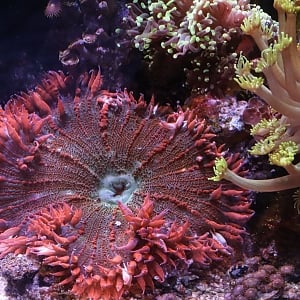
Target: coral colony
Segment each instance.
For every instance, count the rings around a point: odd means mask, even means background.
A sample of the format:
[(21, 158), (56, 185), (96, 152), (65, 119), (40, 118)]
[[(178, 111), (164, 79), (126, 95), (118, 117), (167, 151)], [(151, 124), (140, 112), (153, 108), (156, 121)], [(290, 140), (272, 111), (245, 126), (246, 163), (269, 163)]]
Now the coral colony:
[[(151, 101), (148, 106), (142, 98), (137, 101), (126, 91), (117, 93), (101, 90), (101, 74), (95, 72), (81, 76), (76, 88), (72, 90), (69, 76), (51, 71), (35, 90), (13, 97), (1, 112), (1, 133), (0, 137), (1, 157), (0, 165), (1, 229), (0, 240), (1, 258), (8, 253), (23, 253), (41, 258), (42, 264), (50, 268), (49, 273), (56, 277), (59, 285), (70, 286), (72, 293), (86, 299), (119, 299), (125, 291), (135, 289), (142, 291), (154, 288), (154, 281), (164, 281), (167, 267), (175, 267), (178, 260), (188, 263), (193, 261), (204, 267), (234, 254), (234, 246), (241, 244), (244, 231), (243, 225), (252, 215), (246, 191), (235, 187), (230, 183), (222, 185), (206, 180), (211, 176), (214, 159), (220, 155), (221, 150), (213, 140), (214, 136), (205, 122), (194, 116), (192, 111), (178, 111), (168, 115)], [(233, 167), (241, 163), (232, 161)]]
[(193, 93), (200, 94), (210, 93), (215, 94), (222, 94), (231, 80), (234, 76), (234, 64), (238, 56), (236, 51), (242, 40), (242, 33), (240, 27), (243, 20), (248, 13), (250, 8), (249, 1), (219, 1), (207, 0), (167, 1), (162, 0), (154, 1), (146, 1), (138, 0), (128, 5), (132, 21), (132, 29), (128, 31), (133, 38), (135, 47), (145, 54), (145, 58), (149, 63), (151, 68), (157, 58), (163, 53), (174, 60), (179, 60), (186, 75), (186, 82), (192, 89)]
[[(253, 180), (240, 177), (228, 168), (225, 158), (217, 158), (215, 169), (216, 176), (212, 180), (226, 179), (246, 189), (262, 192), (277, 191), (300, 187), (300, 165), (294, 162), (295, 156), (299, 151), (300, 138), (299, 133), (299, 117), (300, 113), (299, 94), (299, 85), (300, 77), (299, 72), (300, 62), (297, 48), (296, 31), (296, 13), (300, 8), (295, 1), (283, 1), (275, 0), (274, 5), (278, 13), (279, 27), (278, 39), (269, 45), (268, 41), (273, 30), (264, 19), (264, 13), (258, 8), (252, 9), (251, 14), (244, 21), (241, 27), (244, 33), (252, 36), (261, 51), (261, 57), (250, 62), (245, 56), (241, 55), (236, 66), (236, 81), (242, 88), (247, 89), (255, 93), (267, 102), (274, 110), (273, 118), (263, 119), (251, 129), (251, 133), (257, 141), (249, 152), (254, 155), (268, 155), (271, 164), (283, 167), (289, 174), (278, 178), (262, 180)], [(262, 77), (263, 73), (266, 79)]]

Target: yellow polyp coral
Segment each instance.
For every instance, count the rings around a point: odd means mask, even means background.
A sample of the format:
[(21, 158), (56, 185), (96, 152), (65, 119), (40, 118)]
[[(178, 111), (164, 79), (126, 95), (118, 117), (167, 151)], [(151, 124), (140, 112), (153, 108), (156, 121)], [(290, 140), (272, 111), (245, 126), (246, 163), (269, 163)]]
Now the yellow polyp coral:
[(296, 143), (292, 141), (285, 141), (287, 142), (282, 142), (275, 151), (269, 154), (269, 159), (272, 164), (284, 167), (292, 164), (294, 158), (298, 151), (298, 147)]
[(262, 119), (260, 122), (253, 126), (252, 127), (250, 131), (251, 135), (256, 136), (265, 136), (268, 134), (274, 134), (276, 131), (278, 134), (278, 131), (281, 127), (281, 130), (285, 130), (286, 128), (285, 126), (281, 125), (278, 119), (274, 118), (273, 118), (269, 120), (265, 119)]
[(289, 46), (292, 42), (292, 38), (288, 36), (288, 35), (283, 32), (282, 32), (278, 35), (278, 39), (274, 44), (273, 48), (277, 51), (282, 51)]
[(251, 149), (249, 152), (253, 155), (265, 155), (267, 154), (274, 149), (275, 145), (274, 138), (273, 136), (269, 136), (269, 137), (257, 142)]
[[(287, 128), (287, 124), (281, 124), (279, 119), (274, 118), (269, 120), (264, 119), (262, 120), (254, 126), (252, 128), (250, 132), (252, 136), (253, 136), (259, 141), (253, 146), (249, 152), (253, 155), (264, 155), (269, 154), (269, 158), (271, 163), (279, 166), (284, 166), (281, 164), (275, 162), (279, 160), (278, 155), (280, 154), (284, 155), (281, 148), (290, 145), (291, 141), (285, 142), (285, 135)], [(293, 149), (295, 149), (295, 145), (297, 148), (297, 144), (293, 142)], [(279, 150), (279, 154), (276, 154), (277, 160), (273, 154), (278, 152)], [(293, 163), (291, 160), (289, 164)], [(293, 155), (293, 156), (297, 153), (294, 153)], [(271, 156), (273, 157), (271, 160)]]
[(278, 12), (280, 10), (287, 12), (285, 13), (293, 13), (293, 14), (299, 11), (300, 7), (296, 5), (296, 2), (298, 1), (288, 0), (274, 0), (274, 6)]
[(242, 77), (242, 76), (250, 74), (250, 73), (252, 66), (251, 62), (244, 56), (242, 55), (240, 55), (239, 59), (238, 59), (236, 64), (235, 65), (235, 70), (238, 77)]
[(209, 180), (216, 181), (225, 180), (230, 181), (238, 186), (242, 187), (242, 188), (259, 192), (269, 192), (280, 191), (299, 187), (300, 177), (300, 164), (293, 167), (295, 172), (291, 172), (291, 174), (276, 178), (259, 180), (253, 179), (245, 178), (239, 175), (233, 171), (229, 169), (226, 159), (224, 157), (220, 157), (215, 160), (215, 164), (214, 168), (215, 176), (209, 178)]
[(244, 33), (250, 34), (257, 30), (260, 31), (261, 29), (261, 19), (260, 12), (257, 10), (256, 10), (247, 18), (246, 18), (241, 26), (241, 30), (242, 29)]
[(247, 89), (254, 92), (262, 86), (264, 82), (264, 79), (261, 77), (257, 77), (252, 74), (249, 73), (249, 74), (241, 76), (238, 75), (234, 80), (244, 89)]
[(257, 64), (255, 68), (255, 72), (259, 72), (257, 73), (263, 72), (264, 69), (275, 64), (278, 58), (278, 52), (276, 48), (272, 46), (270, 46), (262, 51), (260, 60), (258, 58)]
[(209, 178), (209, 180), (217, 181), (221, 181), (219, 180), (223, 179), (224, 174), (228, 166), (227, 167), (227, 163), (224, 157), (220, 157), (215, 160), (215, 165), (213, 169), (214, 169), (215, 176)]
[[(226, 179), (246, 189), (261, 192), (268, 192), (277, 191), (300, 187), (300, 164), (295, 158), (300, 151), (300, 61), (296, 31), (296, 19), (300, 6), (297, 5), (298, 1), (284, 0), (274, 0), (274, 6), (278, 13), (279, 29), (276, 38), (269, 39), (272, 29), (265, 20), (265, 15), (258, 6), (253, 9), (251, 15), (244, 19), (241, 29), (254, 39), (261, 52), (261, 58), (250, 61), (241, 54), (239, 59), (235, 66), (236, 74), (235, 81), (244, 89), (250, 90), (266, 101), (274, 111), (274, 117), (269, 120), (263, 119), (251, 129), (251, 135), (255, 138), (256, 143), (249, 152), (253, 155), (268, 155), (270, 163), (284, 168), (288, 174), (282, 177), (263, 180), (255, 180), (244, 178), (228, 168), (225, 158), (218, 158), (214, 168), (215, 176), (209, 179), (214, 180)], [(299, 210), (299, 200), (295, 205)]]
[(270, 16), (263, 11), (259, 6), (254, 6), (256, 7), (252, 8), (251, 13), (244, 19), (242, 24), (241, 25), (241, 29), (245, 34), (250, 35), (252, 36), (256, 43), (258, 47), (262, 50), (267, 45), (267, 41), (272, 38), (274, 34), (273, 23), (276, 23), (272, 20), (271, 20)]

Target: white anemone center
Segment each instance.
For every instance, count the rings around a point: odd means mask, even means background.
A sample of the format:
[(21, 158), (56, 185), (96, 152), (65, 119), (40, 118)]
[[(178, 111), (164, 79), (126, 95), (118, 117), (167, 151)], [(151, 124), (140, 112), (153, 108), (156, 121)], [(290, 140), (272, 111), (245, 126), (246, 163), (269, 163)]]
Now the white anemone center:
[(126, 174), (120, 175), (107, 175), (101, 182), (100, 188), (98, 192), (100, 200), (107, 203), (112, 204), (116, 204), (119, 202), (125, 203), (129, 201), (133, 193), (137, 189), (137, 184), (133, 176)]

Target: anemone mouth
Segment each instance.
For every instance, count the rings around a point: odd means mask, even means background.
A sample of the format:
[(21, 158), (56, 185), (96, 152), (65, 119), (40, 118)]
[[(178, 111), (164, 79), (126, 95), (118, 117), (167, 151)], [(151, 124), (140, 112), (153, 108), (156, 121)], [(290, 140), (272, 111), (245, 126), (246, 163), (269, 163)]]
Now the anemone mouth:
[(131, 198), (134, 192), (138, 187), (137, 183), (135, 179), (132, 175), (128, 174), (123, 174), (119, 175), (106, 175), (101, 181), (100, 186), (98, 191), (98, 195), (100, 199), (100, 201), (109, 204), (113, 204), (117, 205), (118, 202), (127, 203)]

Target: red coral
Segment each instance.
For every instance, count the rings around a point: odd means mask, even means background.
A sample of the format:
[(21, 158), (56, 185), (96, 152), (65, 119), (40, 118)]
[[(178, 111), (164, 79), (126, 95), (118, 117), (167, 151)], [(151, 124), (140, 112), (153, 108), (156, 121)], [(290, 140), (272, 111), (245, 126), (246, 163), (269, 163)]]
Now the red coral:
[(246, 191), (236, 189), (231, 183), (225, 183), (222, 187), (206, 179), (212, 176), (212, 165), (220, 150), (212, 140), (214, 136), (203, 120), (198, 120), (191, 111), (179, 111), (163, 117), (163, 111), (151, 103), (147, 105), (142, 98), (137, 101), (127, 91), (115, 93), (100, 90), (102, 79), (100, 73), (82, 76), (73, 92), (70, 78), (61, 73), (50, 72), (35, 90), (12, 98), (0, 113), (0, 231), (0, 242), (1, 258), (8, 253), (25, 253), (39, 257), (62, 286), (70, 287), (73, 294), (92, 299), (119, 299), (124, 292), (136, 287), (142, 291), (165, 279), (165, 266), (175, 266), (178, 259), (182, 261), (193, 261), (205, 266), (212, 262), (233, 254), (232, 245), (241, 242), (244, 229), (240, 226), (252, 216)]

